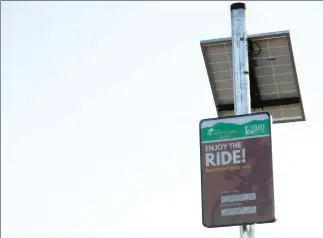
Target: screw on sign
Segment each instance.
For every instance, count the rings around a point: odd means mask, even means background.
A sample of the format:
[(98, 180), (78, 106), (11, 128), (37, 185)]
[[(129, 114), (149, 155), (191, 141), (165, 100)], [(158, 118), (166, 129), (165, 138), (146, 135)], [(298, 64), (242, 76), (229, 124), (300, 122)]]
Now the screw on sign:
[(271, 116), (267, 113), (257, 113), (253, 114), (231, 117), (225, 117), (213, 119), (205, 119), (200, 122), (200, 141), (201, 163), (202, 208), (202, 217), (203, 225), (207, 227), (216, 227), (258, 223), (275, 222), (274, 200), (271, 137)]

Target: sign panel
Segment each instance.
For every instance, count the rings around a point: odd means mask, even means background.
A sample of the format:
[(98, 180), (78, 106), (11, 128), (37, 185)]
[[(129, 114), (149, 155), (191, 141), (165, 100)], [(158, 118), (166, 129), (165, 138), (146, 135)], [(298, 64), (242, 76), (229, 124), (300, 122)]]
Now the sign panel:
[(247, 224), (275, 222), (275, 219), (272, 155), (271, 132), (271, 117), (269, 113), (256, 113), (245, 115), (201, 120), (200, 125), (201, 182), (202, 190), (202, 221), (204, 226), (209, 228)]

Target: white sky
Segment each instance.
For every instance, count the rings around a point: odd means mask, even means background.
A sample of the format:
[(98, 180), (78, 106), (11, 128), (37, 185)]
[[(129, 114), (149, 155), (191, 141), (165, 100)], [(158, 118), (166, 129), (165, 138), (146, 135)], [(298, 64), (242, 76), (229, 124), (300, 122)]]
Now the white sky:
[[(1, 2), (1, 236), (3, 237), (239, 237), (239, 227), (212, 229), (203, 228), (201, 220), (200, 178), (198, 123), (203, 118), (217, 117), (200, 46), (200, 40), (231, 36), (229, 2), (41, 2)], [(277, 223), (256, 226), (256, 237), (322, 237), (321, 219), (323, 194), (322, 187), (322, 106), (323, 27), (323, 2), (248, 2), (247, 25), (249, 34), (283, 30), (290, 30), (299, 80), (308, 122), (274, 125), (274, 169)]]

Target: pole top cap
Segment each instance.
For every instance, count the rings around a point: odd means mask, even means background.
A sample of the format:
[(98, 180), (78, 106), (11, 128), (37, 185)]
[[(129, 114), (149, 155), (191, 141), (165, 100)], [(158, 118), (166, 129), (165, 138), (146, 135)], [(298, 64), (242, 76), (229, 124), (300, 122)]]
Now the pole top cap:
[(231, 4), (230, 8), (231, 12), (233, 10), (237, 10), (242, 9), (246, 10), (246, 6), (245, 3), (239, 2)]

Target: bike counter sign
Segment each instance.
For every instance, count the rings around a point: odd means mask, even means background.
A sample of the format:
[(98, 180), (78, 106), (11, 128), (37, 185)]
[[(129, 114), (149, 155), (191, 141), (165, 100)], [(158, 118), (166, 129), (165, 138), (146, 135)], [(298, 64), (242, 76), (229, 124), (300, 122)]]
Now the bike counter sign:
[(204, 226), (209, 228), (214, 227), (232, 226), (236, 225), (275, 222), (273, 175), (271, 133), (271, 116), (267, 113), (258, 113), (239, 116), (200, 120), (200, 127), (201, 176), (202, 196), (202, 221)]

